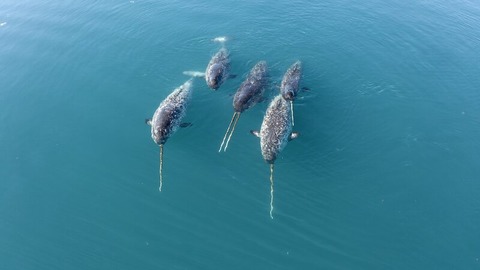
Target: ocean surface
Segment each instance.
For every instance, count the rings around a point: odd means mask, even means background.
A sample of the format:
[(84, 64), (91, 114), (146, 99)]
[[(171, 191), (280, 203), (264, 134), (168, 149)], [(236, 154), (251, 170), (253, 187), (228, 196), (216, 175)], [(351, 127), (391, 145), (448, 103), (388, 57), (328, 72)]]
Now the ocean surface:
[[(480, 269), (480, 2), (467, 0), (404, 0), (246, 1), (217, 0), (160, 1), (146, 0), (65, 1), (1, 0), (0, 5), (0, 269), (369, 269)], [(163, 166), (163, 191), (159, 192), (159, 148), (152, 140), (145, 119), (150, 118), (161, 101), (190, 77), (181, 73), (186, 70), (204, 71), (210, 59), (222, 46), (211, 40), (221, 35), (229, 38), (224, 45), (231, 52), (231, 73), (237, 77), (227, 80), (216, 92), (209, 89), (202, 78), (194, 78), (194, 91), (184, 121), (193, 125), (179, 130), (165, 144)], [(302, 88), (295, 103), (295, 129), (301, 136), (289, 142), (276, 161), (274, 174), (275, 194), (273, 220), (269, 217), (270, 199), (269, 165), (261, 158), (259, 140), (249, 132), (259, 129), (270, 100), (275, 96), (284, 73), (297, 59), (303, 62)], [(242, 114), (226, 153), (217, 152), (233, 112), (232, 96), (250, 70), (260, 59), (268, 62), (271, 83), (265, 100)]]

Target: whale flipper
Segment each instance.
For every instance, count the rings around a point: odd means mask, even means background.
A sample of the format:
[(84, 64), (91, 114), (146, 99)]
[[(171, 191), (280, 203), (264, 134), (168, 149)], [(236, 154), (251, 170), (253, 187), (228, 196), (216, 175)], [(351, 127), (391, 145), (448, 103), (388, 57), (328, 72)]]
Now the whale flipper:
[(179, 126), (182, 128), (188, 127), (192, 125), (192, 123), (188, 122), (186, 123), (181, 123)]
[(150, 126), (151, 126), (151, 123), (152, 119), (150, 118), (146, 118), (145, 120), (145, 124), (146, 124)]
[(297, 132), (292, 132), (289, 137), (288, 140), (290, 141), (297, 138), (299, 135), (299, 133)]
[(213, 39), (212, 40), (212, 41), (221, 43), (222, 45), (227, 41), (228, 41), (229, 38), (225, 36), (220, 36), (218, 37), (217, 37)]
[(255, 136), (259, 138), (260, 138), (260, 134), (258, 130), (251, 130), (250, 133)]

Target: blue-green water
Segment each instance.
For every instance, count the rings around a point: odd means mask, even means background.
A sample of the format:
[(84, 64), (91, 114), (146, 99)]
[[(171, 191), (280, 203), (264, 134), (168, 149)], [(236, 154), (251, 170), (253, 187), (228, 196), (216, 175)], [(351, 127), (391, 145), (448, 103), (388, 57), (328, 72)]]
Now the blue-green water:
[[(480, 6), (477, 1), (462, 0), (406, 1), (351, 0), (331, 1), (141, 1), (0, 1), (0, 269), (480, 269), (480, 91)], [(251, 136), (248, 130), (259, 129), (268, 101), (243, 113), (226, 153), (216, 153), (232, 114), (231, 96), (255, 62), (266, 59), (270, 67), (273, 93), (284, 71), (298, 58), (304, 65), (303, 85), (311, 90), (301, 93), (295, 107), (295, 129), (302, 135), (288, 144), (275, 164), (275, 219), (269, 217), (269, 168), (261, 156), (258, 138)], [(240, 75), (226, 82), (217, 92), (210, 91), (203, 80), (195, 79), (193, 97), (185, 120), (194, 126), (179, 130), (165, 145), (163, 192), (158, 191), (158, 150), (143, 119), (151, 116), (162, 99), (187, 79), (183, 70), (204, 70), (211, 56), (220, 48), (211, 38), (223, 35), (230, 37), (226, 45), (231, 52), (232, 73)]]

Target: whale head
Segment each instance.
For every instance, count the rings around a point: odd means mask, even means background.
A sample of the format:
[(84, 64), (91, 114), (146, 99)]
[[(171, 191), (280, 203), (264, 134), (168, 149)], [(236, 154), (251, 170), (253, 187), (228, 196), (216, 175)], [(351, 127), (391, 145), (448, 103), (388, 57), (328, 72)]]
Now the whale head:
[(223, 80), (223, 70), (224, 70), (221, 64), (215, 64), (213, 65), (212, 65), (208, 73), (206, 76), (207, 85), (211, 88), (215, 90), (217, 90), (220, 86)]
[(286, 86), (284, 90), (282, 91), (282, 95), (285, 100), (289, 101), (293, 101), (295, 97), (295, 93), (294, 89), (290, 86)]
[(152, 138), (156, 144), (160, 145), (165, 144), (170, 134), (170, 124), (168, 123), (162, 123), (162, 124), (155, 126), (152, 129)]

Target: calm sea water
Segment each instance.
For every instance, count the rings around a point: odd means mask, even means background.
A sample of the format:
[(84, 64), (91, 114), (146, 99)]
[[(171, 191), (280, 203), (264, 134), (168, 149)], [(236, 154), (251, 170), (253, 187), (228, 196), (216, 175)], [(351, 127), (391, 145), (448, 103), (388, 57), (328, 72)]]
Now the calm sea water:
[[(142, 1), (25, 1), (1, 0), (0, 5), (0, 269), (480, 269), (480, 65), (480, 6), (477, 1), (462, 0), (402, 1), (355, 0), (299, 1)], [(275, 219), (269, 217), (269, 167), (261, 158), (259, 140), (248, 133), (252, 129), (259, 129), (268, 100), (243, 113), (226, 153), (216, 153), (232, 113), (232, 95), (250, 69), (259, 59), (268, 61), (272, 82), (270, 98), (274, 95), (283, 73), (298, 58), (305, 64), (302, 85), (311, 89), (301, 93), (295, 107), (295, 129), (302, 135), (288, 144), (275, 164)], [(194, 94), (185, 119), (194, 125), (178, 131), (165, 145), (163, 192), (158, 192), (158, 150), (143, 119), (150, 117), (163, 98), (188, 79), (181, 71), (203, 69), (220, 46), (212, 41), (214, 37), (228, 35), (227, 48), (231, 51), (232, 73), (239, 75), (213, 93), (200, 78), (194, 81)]]

